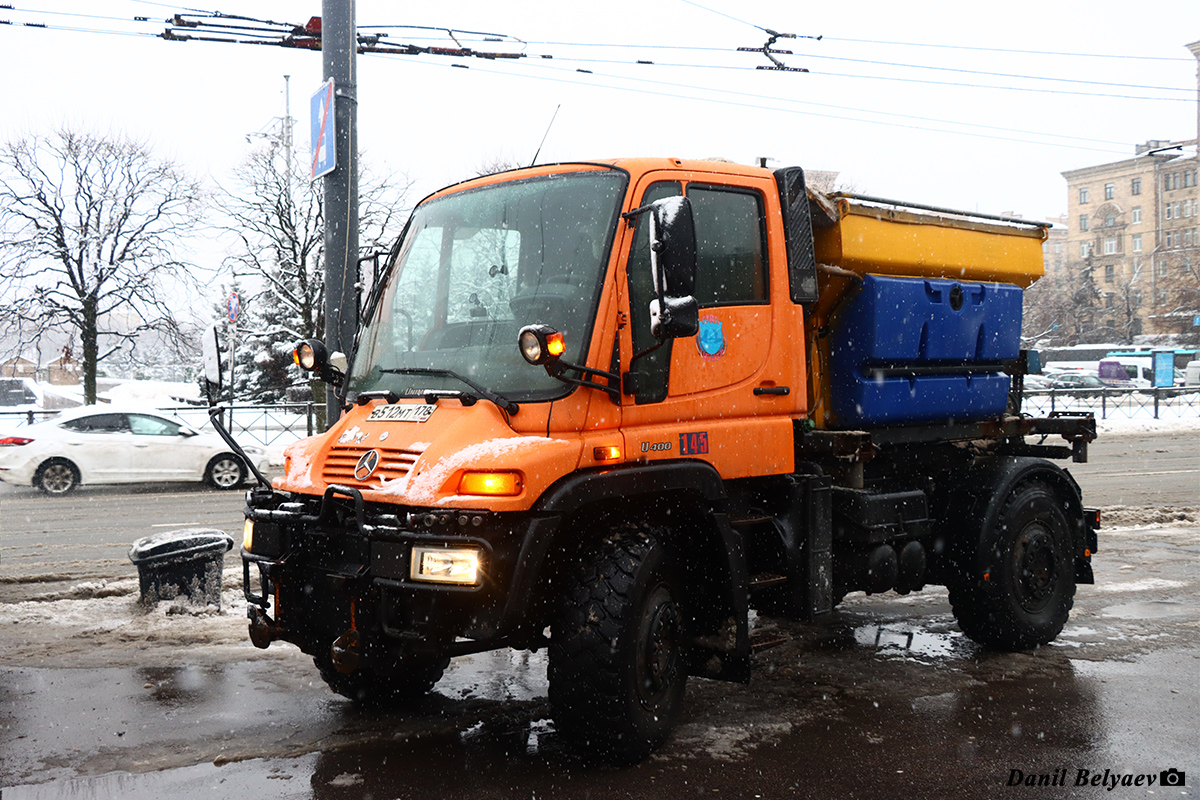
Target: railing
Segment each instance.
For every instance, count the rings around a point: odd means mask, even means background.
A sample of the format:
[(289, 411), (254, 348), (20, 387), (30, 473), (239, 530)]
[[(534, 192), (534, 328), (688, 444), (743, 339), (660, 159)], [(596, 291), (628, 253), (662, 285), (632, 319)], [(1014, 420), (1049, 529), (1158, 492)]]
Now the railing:
[[(282, 446), (320, 431), (318, 412), (324, 411), (311, 402), (262, 405), (234, 405), (231, 412), (229, 407), (225, 407), (223, 418), (237, 441), (243, 445)], [(175, 418), (202, 432), (213, 432), (207, 407), (183, 406), (156, 409), (159, 413)], [(0, 430), (13, 429), (39, 422), (57, 415), (60, 411), (23, 410), (19, 411), (0, 411)]]
[[(1147, 389), (1058, 389), (1025, 391), (1021, 411), (1034, 416), (1046, 416), (1055, 411), (1091, 411), (1100, 419), (1119, 417), (1156, 419), (1166, 419), (1200, 417), (1200, 386)], [(256, 444), (267, 447), (285, 445), (320, 431), (321, 408), (312, 402), (259, 405), (235, 405), (224, 409), (226, 423), (237, 440), (243, 444)], [(160, 413), (176, 418), (201, 431), (212, 431), (207, 407), (185, 406), (158, 409)], [(17, 428), (53, 417), (60, 411), (23, 410), (19, 411), (0, 411), (0, 431)]]
[(1056, 411), (1091, 411), (1098, 419), (1121, 418), (1173, 419), (1200, 416), (1200, 387), (1168, 387), (1147, 389), (1117, 389), (1113, 388), (1028, 390), (1023, 394), (1022, 411), (1033, 416), (1045, 416)]

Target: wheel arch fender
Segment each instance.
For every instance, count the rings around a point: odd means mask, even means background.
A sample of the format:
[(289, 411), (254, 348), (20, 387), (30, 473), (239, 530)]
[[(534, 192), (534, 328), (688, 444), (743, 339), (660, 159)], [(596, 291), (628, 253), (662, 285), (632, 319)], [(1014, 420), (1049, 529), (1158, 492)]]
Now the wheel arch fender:
[(730, 527), (725, 509), (727, 497), (724, 483), (714, 467), (704, 461), (684, 459), (575, 473), (558, 481), (539, 499), (534, 511), (555, 515), (563, 522), (556, 529), (552, 541), (545, 544), (536, 573), (543, 574), (554, 566), (545, 562), (564, 555), (585, 540), (577, 534), (581, 524), (595, 520), (601, 529), (620, 521), (645, 522), (664, 527), (670, 531), (666, 545), (685, 573), (682, 589), (695, 623), (703, 628), (693, 640), (692, 674), (742, 682), (749, 681), (750, 648), (748, 627), (747, 566), (740, 535)]
[[(1010, 495), (1022, 484), (1034, 480), (1043, 482), (1053, 490), (1061, 505), (1071, 532), (1078, 582), (1091, 582), (1091, 567), (1083, 553), (1088, 544), (1089, 531), (1084, 513), (1080, 487), (1070, 473), (1050, 461), (1038, 458), (1005, 456), (989, 458), (973, 466), (962, 483), (941, 499), (942, 518), (938, 525), (935, 548), (946, 552), (950, 557), (951, 564), (969, 573), (983, 566), (976, 562), (983, 549), (984, 540), (997, 521)], [(966, 527), (957, 534), (949, 528), (953, 525)]]

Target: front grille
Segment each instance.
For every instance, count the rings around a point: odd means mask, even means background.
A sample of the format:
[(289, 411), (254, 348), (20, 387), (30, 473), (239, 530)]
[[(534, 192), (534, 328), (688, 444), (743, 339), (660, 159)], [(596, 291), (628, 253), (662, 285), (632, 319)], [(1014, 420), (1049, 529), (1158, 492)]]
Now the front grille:
[[(322, 475), (323, 481), (363, 489), (378, 489), (382, 483), (394, 481), (407, 476), (416, 461), (420, 457), (420, 453), (401, 449), (380, 447), (371, 448), (358, 446), (336, 446), (329, 452), (324, 464)], [(379, 462), (373, 473), (365, 480), (358, 480), (355, 476), (355, 469), (362, 456), (372, 448), (379, 453)]]

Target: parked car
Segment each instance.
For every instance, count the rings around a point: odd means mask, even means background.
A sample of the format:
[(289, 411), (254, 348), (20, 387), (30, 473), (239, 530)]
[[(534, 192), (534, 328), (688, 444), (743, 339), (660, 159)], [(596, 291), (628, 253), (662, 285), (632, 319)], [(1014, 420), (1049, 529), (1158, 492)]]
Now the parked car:
[(1023, 387), (1026, 392), (1037, 391), (1043, 391), (1051, 387), (1052, 381), (1052, 377), (1040, 374), (1028, 374), (1023, 377)]
[[(17, 485), (33, 485), (50, 495), (65, 495), (81, 484), (104, 484), (152, 481), (204, 481), (220, 489), (235, 489), (249, 476), (247, 467), (218, 436), (200, 433), (184, 423), (151, 412), (105, 406), (87, 406), (66, 411), (50, 420), (0, 434), (0, 480)], [(266, 468), (266, 454), (262, 448), (246, 447), (245, 451), (260, 470)]]
[(1097, 394), (1102, 390), (1110, 387), (1096, 375), (1080, 373), (1061, 373), (1052, 377), (1049, 388), (1074, 390), (1080, 394)]

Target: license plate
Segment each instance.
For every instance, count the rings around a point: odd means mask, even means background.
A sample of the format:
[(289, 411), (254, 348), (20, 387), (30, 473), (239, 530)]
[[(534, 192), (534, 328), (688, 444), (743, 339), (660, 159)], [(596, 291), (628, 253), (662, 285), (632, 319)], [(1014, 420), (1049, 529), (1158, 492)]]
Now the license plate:
[(430, 418), (436, 409), (437, 405), (423, 404), (416, 404), (379, 405), (373, 409), (367, 419), (369, 421), (379, 421), (424, 422)]

